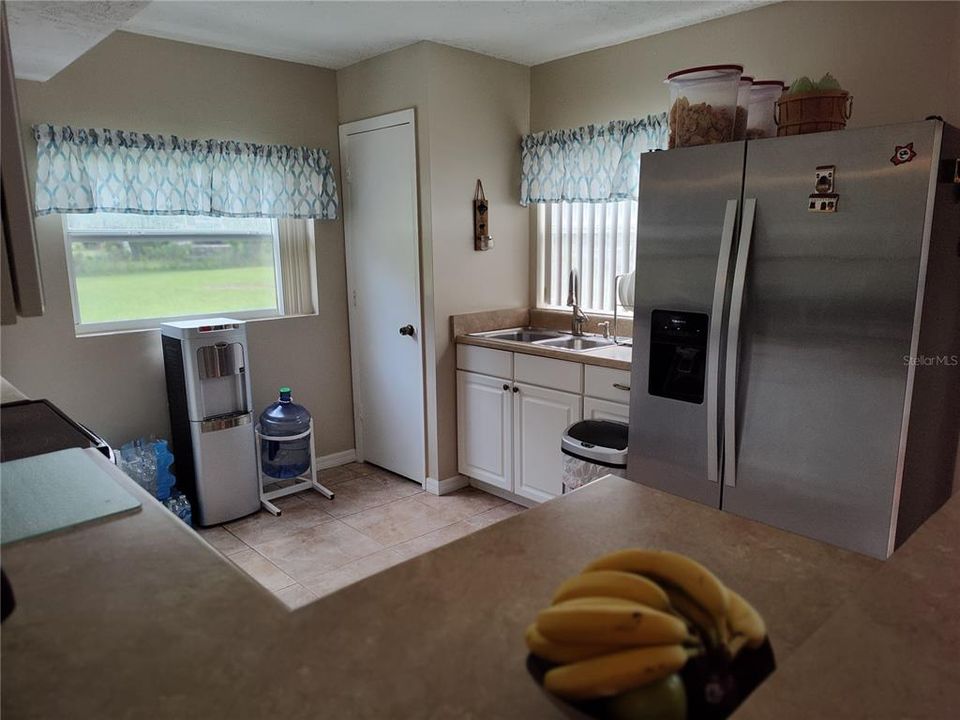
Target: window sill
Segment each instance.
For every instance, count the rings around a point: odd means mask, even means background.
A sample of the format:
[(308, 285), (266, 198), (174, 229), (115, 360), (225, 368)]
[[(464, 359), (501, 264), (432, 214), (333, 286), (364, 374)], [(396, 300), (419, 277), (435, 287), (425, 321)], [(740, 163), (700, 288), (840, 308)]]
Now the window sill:
[[(536, 309), (540, 311), (569, 315), (571, 312), (571, 308), (567, 306), (537, 305)], [(612, 320), (614, 317), (614, 313), (606, 310), (592, 310), (585, 307), (581, 307), (582, 311), (591, 317), (608, 318)], [(617, 312), (617, 316), (620, 320), (633, 318), (633, 311), (621, 310)]]
[[(160, 331), (160, 323), (170, 322), (187, 319), (182, 317), (158, 320), (155, 325), (147, 327), (136, 327), (118, 328), (100, 327), (87, 330), (81, 329), (88, 326), (75, 326), (75, 336), (79, 339), (147, 333), (155, 333)], [(246, 323), (251, 323), (313, 317), (319, 316), (317, 312), (302, 314), (276, 315), (253, 317), (242, 317), (242, 313), (233, 313), (225, 312), (222, 316), (241, 320)]]

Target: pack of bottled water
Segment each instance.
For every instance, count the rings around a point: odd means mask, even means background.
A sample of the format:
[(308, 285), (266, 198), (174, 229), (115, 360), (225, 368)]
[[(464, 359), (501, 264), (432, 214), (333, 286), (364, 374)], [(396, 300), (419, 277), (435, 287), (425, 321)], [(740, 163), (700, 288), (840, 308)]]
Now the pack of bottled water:
[(119, 450), (117, 457), (117, 462), (120, 468), (130, 477), (154, 497), (157, 493), (157, 457), (151, 441), (143, 438), (125, 443)]
[(191, 506), (186, 496), (175, 490), (173, 494), (166, 500), (163, 503), (165, 507), (182, 520), (189, 525), (192, 525), (192, 519)]
[(148, 438), (140, 438), (122, 445), (117, 454), (118, 467), (171, 511), (187, 523), (191, 524), (191, 506), (185, 495), (175, 488), (175, 477), (171, 471), (174, 459), (166, 439)]

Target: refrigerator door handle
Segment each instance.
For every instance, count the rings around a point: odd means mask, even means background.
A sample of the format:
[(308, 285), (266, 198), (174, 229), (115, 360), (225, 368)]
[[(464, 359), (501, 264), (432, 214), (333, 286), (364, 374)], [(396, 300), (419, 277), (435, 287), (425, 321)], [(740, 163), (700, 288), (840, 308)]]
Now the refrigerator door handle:
[(719, 407), (719, 366), (723, 308), (725, 303), (728, 272), (738, 206), (738, 199), (727, 200), (721, 236), (710, 321), (707, 361), (707, 472), (708, 480), (713, 483), (719, 483), (720, 462), (718, 457), (720, 420)]
[(756, 198), (745, 198), (738, 247), (732, 286), (729, 325), (726, 351), (724, 397), (725, 401), (724, 416), (724, 485), (732, 487), (736, 486), (736, 413), (739, 345), (741, 317), (749, 252), (752, 239), (756, 207)]

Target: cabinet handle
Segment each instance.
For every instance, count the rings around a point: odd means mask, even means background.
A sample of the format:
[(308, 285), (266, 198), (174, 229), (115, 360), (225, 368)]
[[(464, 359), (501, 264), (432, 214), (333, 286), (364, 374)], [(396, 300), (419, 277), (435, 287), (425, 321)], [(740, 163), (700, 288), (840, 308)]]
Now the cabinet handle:
[(520, 391), (520, 389), (518, 387), (514, 386), (512, 390), (513, 390), (513, 393), (519, 393)]
[(507, 384), (503, 384), (502, 388), (503, 388), (504, 391), (508, 391), (510, 388), (511, 387)]
[(628, 392), (630, 392), (631, 389), (629, 385), (625, 385), (620, 383), (613, 383), (612, 386), (616, 389)]

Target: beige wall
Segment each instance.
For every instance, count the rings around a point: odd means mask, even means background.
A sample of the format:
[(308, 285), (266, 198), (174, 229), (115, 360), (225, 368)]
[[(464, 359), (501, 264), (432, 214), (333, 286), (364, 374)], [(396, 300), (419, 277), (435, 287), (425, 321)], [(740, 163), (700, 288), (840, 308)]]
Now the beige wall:
[[(525, 306), (529, 292), (528, 279), (529, 246), (528, 211), (519, 205), (520, 168), (519, 141), (529, 130), (530, 71), (527, 67), (440, 45), (430, 45), (429, 91), (434, 308), (436, 319), (436, 363), (438, 418), (438, 479), (446, 479), (457, 474), (457, 442), (455, 352), (450, 330), (450, 315), (484, 310)], [(481, 178), (489, 205), (490, 230), (496, 244), (491, 251), (477, 252), (473, 249), (472, 203), (476, 179)]]
[(802, 74), (817, 79), (830, 70), (855, 97), (851, 126), (864, 126), (916, 120), (937, 113), (954, 124), (960, 124), (960, 2), (865, 2), (786, 2), (533, 67), (532, 72), (531, 125), (534, 131), (637, 116), (667, 110), (668, 96), (662, 81), (669, 72), (686, 67), (719, 62), (740, 62), (754, 77), (791, 80)]
[[(523, 66), (424, 41), (338, 71), (341, 123), (412, 107), (416, 109), (419, 172), (421, 237), (428, 452), (428, 476), (441, 481), (457, 474), (455, 360), (450, 334), (451, 314), (526, 304), (529, 246), (526, 211), (518, 206), (519, 180), (519, 139), (529, 128), (529, 69)], [(481, 177), (490, 206), (490, 220), (496, 248), (483, 254), (473, 251), (472, 202), (476, 178)]]
[(954, 112), (947, 118), (955, 125), (960, 124), (960, 3), (955, 3), (955, 11), (953, 35), (954, 43), (952, 59), (948, 53), (946, 61), (949, 74), (948, 87), (953, 89), (953, 96), (955, 103)]
[[(194, 138), (226, 138), (268, 143), (299, 144), (327, 148), (339, 173), (336, 81), (333, 71), (124, 33), (115, 33), (46, 83), (18, 82), (25, 148), (33, 171), (34, 144), (28, 126), (41, 122), (171, 133)], [(169, 436), (164, 377), (158, 330), (78, 338), (74, 333), (60, 217), (38, 218), (37, 228), (46, 298), (46, 315), (2, 328), (0, 366), (5, 377), (31, 397), (45, 397), (116, 444), (149, 433)], [(340, 221), (316, 223), (320, 316), (253, 321), (248, 326), (255, 407), (259, 410), (274, 399), (277, 386), (291, 384), (297, 400), (309, 408), (316, 419), (318, 453), (326, 454), (353, 448), (353, 436), (342, 227)]]

